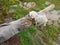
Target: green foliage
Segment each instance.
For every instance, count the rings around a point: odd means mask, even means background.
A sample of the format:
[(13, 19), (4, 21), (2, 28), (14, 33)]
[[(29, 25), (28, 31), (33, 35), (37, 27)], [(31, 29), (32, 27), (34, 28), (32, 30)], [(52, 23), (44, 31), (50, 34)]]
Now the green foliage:
[(47, 37), (48, 38), (52, 38), (53, 40), (57, 38), (58, 30), (59, 32), (58, 27), (52, 25), (48, 25), (44, 28), (47, 28), (45, 29), (45, 33)]
[[(53, 40), (54, 42), (57, 38), (58, 32), (59, 32), (58, 27), (56, 27), (52, 25), (47, 25), (44, 29), (44, 31), (43, 32), (39, 31), (36, 27), (32, 26), (29, 28), (25, 30), (20, 33), (19, 33), (18, 37), (19, 36), (21, 41), (21, 45), (38, 45), (39, 44), (44, 45), (53, 45)], [(46, 41), (44, 41), (45, 39), (43, 41), (43, 38), (41, 37), (47, 38), (46, 39)], [(36, 43), (38, 42), (38, 44)], [(35, 38), (35, 36), (36, 36), (36, 37)], [(45, 36), (46, 37), (44, 37), (44, 36)]]
[(32, 26), (33, 27), (31, 27), (27, 29), (26, 29), (20, 33), (19, 34), (18, 36), (20, 37), (21, 45), (33, 45), (32, 38), (33, 35), (35, 35), (37, 29), (36, 28)]
[(19, 0), (0, 0), (0, 23), (4, 23), (6, 18), (8, 18), (10, 7), (11, 6), (14, 4), (15, 4), (19, 2)]
[(19, 2), (19, 0), (2, 0), (3, 4), (6, 5), (6, 6), (15, 4)]
[(60, 0), (52, 0), (52, 2), (56, 2), (56, 3), (60, 2)]
[(20, 6), (13, 8), (15, 11), (12, 18), (15, 19), (15, 20), (20, 18), (28, 14), (28, 11), (22, 7), (18, 7)]

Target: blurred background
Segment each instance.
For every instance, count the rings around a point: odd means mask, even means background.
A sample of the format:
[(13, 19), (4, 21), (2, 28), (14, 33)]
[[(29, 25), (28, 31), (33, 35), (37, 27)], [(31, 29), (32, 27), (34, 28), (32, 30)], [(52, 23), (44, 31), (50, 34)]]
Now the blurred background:
[[(55, 7), (54, 10), (51, 11), (51, 12), (48, 12), (48, 16), (47, 16), (49, 18), (49, 20), (53, 20), (49, 22), (50, 25), (47, 24), (46, 27), (44, 27), (42, 31), (40, 31), (41, 29), (39, 29), (32, 25), (31, 27), (28, 28), (28, 29), (26, 29), (18, 34), (19, 39), (20, 38), (20, 45), (60, 45), (60, 17), (58, 18), (58, 20), (55, 21), (55, 20), (52, 19), (56, 19), (57, 17), (60, 16), (60, 0), (0, 0), (0, 24), (3, 24), (3, 23), (8, 23), (14, 20), (16, 20), (21, 18), (23, 17), (26, 15), (31, 11), (34, 10), (34, 11), (39, 11), (47, 7), (47, 6), (49, 6), (50, 4), (55, 4)], [(53, 15), (53, 17), (51, 15)], [(58, 16), (55, 15), (58, 15)], [(53, 18), (53, 17), (55, 17)], [(51, 17), (50, 16), (51, 16)], [(50, 18), (49, 17), (50, 17)], [(58, 23), (58, 24), (57, 24)]]

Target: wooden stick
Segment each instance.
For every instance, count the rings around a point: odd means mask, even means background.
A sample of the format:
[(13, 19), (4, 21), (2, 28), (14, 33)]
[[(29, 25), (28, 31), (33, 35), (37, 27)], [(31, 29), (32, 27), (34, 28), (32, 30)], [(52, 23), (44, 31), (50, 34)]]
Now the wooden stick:
[(32, 21), (30, 20), (28, 16), (26, 16), (22, 18), (15, 21), (11, 22), (7, 25), (6, 24), (0, 27), (0, 43), (5, 41), (9, 39), (18, 33), (27, 28), (31, 26), (32, 25)]
[(41, 12), (47, 12), (55, 8), (55, 6), (56, 5), (52, 4), (51, 5), (40, 11)]

